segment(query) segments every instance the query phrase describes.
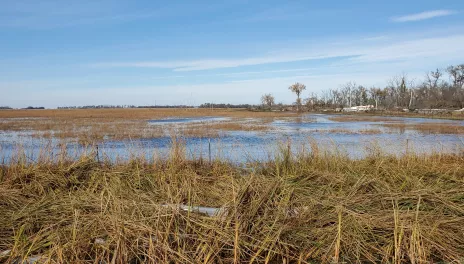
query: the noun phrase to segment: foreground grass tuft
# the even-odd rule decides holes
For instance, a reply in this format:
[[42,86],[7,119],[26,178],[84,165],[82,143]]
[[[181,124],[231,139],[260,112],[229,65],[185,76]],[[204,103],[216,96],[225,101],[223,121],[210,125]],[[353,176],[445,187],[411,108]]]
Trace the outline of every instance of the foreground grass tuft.
[[[391,263],[458,262],[464,261],[464,157],[457,155],[441,155],[419,156],[411,154],[399,158],[382,155],[374,155],[361,160],[352,160],[342,155],[319,154],[315,145],[312,153],[293,155],[284,150],[270,162],[248,164],[246,168],[221,161],[210,163],[199,160],[186,160],[181,145],[175,145],[168,160],[139,158],[113,163],[106,161],[98,162],[91,153],[76,160],[62,159],[29,164],[18,160],[0,168],[0,262],[13,263],[26,259],[47,263],[247,263],[251,262],[276,263],[387,262]],[[203,214],[200,210],[188,210],[178,205],[221,207],[214,215]]]

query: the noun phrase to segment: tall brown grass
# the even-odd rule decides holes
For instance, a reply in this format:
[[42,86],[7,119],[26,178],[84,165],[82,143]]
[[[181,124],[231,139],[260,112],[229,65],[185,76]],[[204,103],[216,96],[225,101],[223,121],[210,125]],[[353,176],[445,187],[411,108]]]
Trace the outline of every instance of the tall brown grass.
[[407,129],[411,130],[415,130],[422,133],[431,134],[458,134],[456,135],[464,134],[464,126],[456,123],[442,123],[436,122],[438,123],[414,123],[406,124],[402,123],[398,124],[382,124],[382,126],[392,129],[399,130],[403,130]]
[[344,134],[349,134],[368,135],[381,134],[386,132],[380,130],[380,129],[367,128],[355,130],[352,130],[344,128],[332,128],[334,129],[322,130],[317,130],[317,132],[327,133]]
[[[234,131],[238,130],[253,131],[264,131],[269,130],[269,124],[276,118],[295,118],[299,116],[294,113],[284,112],[256,112],[243,109],[219,109],[215,110],[207,109],[76,109],[74,110],[10,110],[0,111],[0,131],[32,131],[34,137],[42,137],[47,138],[52,137],[64,139],[76,139],[80,142],[87,144],[106,140],[114,140],[144,138],[154,138],[169,135],[174,128],[186,136],[214,137],[219,135],[221,131]],[[150,125],[147,121],[152,120],[176,117],[204,117],[207,116],[229,117],[233,119],[226,122],[205,122],[198,124],[194,123],[185,125],[181,127],[174,125],[166,125],[162,126]],[[246,118],[252,118],[250,122],[241,122]]]
[[392,118],[392,117],[375,116],[361,115],[355,115],[351,114],[351,115],[346,114],[348,115],[337,115],[329,117],[328,119],[333,121],[342,122],[404,122],[401,120]]
[[[289,146],[282,146],[281,152],[268,162],[252,162],[245,167],[218,160],[210,162],[186,159],[184,143],[174,140],[169,158],[148,158],[144,155],[123,161],[96,160],[96,149],[91,149],[76,159],[69,159],[64,153],[61,158],[47,159],[47,150],[40,162],[30,163],[18,151],[18,158],[0,167],[0,262],[19,263],[23,260],[39,260],[46,263],[306,263],[358,262],[433,263],[440,262],[459,263],[464,260],[464,157],[460,155],[433,154],[427,155],[410,154],[399,157],[377,154],[358,160],[353,160],[344,155],[331,155],[322,151],[314,140],[310,142],[313,151],[299,154],[291,153]],[[210,216],[181,205],[221,207],[217,214]]]
[[31,110],[8,110],[0,111],[0,118],[45,118],[68,119],[78,119],[82,118],[95,119],[140,119],[144,120],[151,119],[159,119],[169,117],[193,117],[212,116],[235,117],[269,118],[276,117],[289,117],[298,116],[298,113],[288,112],[273,112],[251,111],[244,109],[217,109],[195,108],[155,108],[151,109],[147,108],[138,109],[127,108],[125,109],[71,109],[67,110],[63,109]]

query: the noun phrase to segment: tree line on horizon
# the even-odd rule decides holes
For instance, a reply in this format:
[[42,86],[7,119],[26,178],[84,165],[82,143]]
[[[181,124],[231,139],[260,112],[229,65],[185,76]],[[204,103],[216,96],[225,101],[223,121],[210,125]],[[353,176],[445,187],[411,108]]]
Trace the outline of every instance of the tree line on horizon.
[[[374,86],[370,87],[359,85],[355,82],[351,81],[335,89],[324,90],[319,93],[313,93],[305,99],[301,99],[301,94],[306,88],[305,84],[296,83],[288,87],[297,97],[295,104],[298,111],[302,105],[308,109],[341,108],[356,106],[371,105],[378,109],[410,109],[425,108],[429,109],[438,108],[464,108],[464,63],[456,66],[450,66],[443,70],[439,69],[426,73],[424,79],[417,82],[403,73],[388,80],[387,85],[383,88]],[[262,106],[269,109],[275,106],[275,97],[271,94],[264,94],[261,98]]]
[[144,105],[140,106],[132,105],[89,105],[85,106],[65,106],[57,107],[57,109],[112,109],[131,108],[193,108],[193,106],[181,105]]
[[[41,106],[39,107],[27,106],[29,107],[22,108],[20,109],[36,110],[44,109],[46,108]],[[0,110],[10,110],[14,108],[7,106],[0,106]]]
[[250,108],[255,107],[255,105],[247,104],[235,104],[213,103],[204,103],[199,106],[199,108]]

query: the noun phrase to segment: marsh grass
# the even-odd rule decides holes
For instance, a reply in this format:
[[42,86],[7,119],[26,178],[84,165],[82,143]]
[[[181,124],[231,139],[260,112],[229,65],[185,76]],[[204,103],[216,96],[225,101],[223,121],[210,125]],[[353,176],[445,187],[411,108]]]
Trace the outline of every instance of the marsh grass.
[[383,130],[372,128],[358,129],[350,130],[352,129],[340,128],[332,128],[334,129],[322,130],[317,130],[317,132],[333,134],[349,134],[366,135],[370,135],[381,134],[388,133],[385,131],[381,131]]
[[[267,112],[257,112],[242,110],[232,110],[222,109],[216,110],[202,109],[86,109],[77,110],[42,110],[38,111],[16,110],[0,111],[0,130],[17,132],[30,131],[33,137],[42,138],[72,139],[84,144],[91,144],[108,140],[122,140],[142,138],[158,138],[172,134],[172,130],[176,130],[181,134],[188,137],[217,137],[224,132],[231,131],[267,131],[271,129],[269,124],[277,118],[294,118],[298,116],[293,113]],[[182,126],[171,125],[151,125],[147,121],[175,117],[204,117],[206,116],[229,117],[231,121],[215,122],[205,122],[186,124]]]
[[402,120],[396,119],[393,117],[374,116],[362,115],[336,115],[328,118],[330,120],[338,122],[403,122]]
[[216,109],[194,108],[175,108],[133,109],[128,108],[124,109],[73,109],[69,110],[59,109],[35,110],[14,110],[0,111],[0,118],[11,118],[19,120],[25,120],[37,118],[45,119],[49,118],[67,120],[87,119],[114,120],[145,120],[160,119],[168,117],[195,117],[214,116],[223,117],[254,118],[294,117],[299,115],[291,112],[274,112],[250,111],[246,109]]
[[[443,154],[417,155],[412,153],[398,157],[384,155],[379,149],[363,159],[354,160],[343,154],[328,154],[313,140],[309,141],[312,151],[297,153],[290,152],[290,142],[282,144],[280,152],[268,162],[250,162],[247,166],[231,164],[224,160],[216,159],[210,163],[202,159],[188,160],[183,141],[173,138],[170,154],[166,157],[135,156],[131,159],[114,162],[106,159],[96,160],[96,149],[91,147],[78,157],[70,158],[64,152],[50,160],[46,148],[36,162],[28,162],[23,151],[19,149],[15,158],[0,167],[0,253],[0,262],[15,263],[34,258],[46,263],[275,263],[391,262],[400,263],[462,262],[464,255],[464,164],[464,156]],[[184,205],[218,207],[223,208],[217,215],[211,216],[170,205]]]
[[385,127],[394,130],[405,130],[405,129],[418,131],[418,132],[426,134],[455,134],[460,135],[464,134],[464,126],[456,123],[442,123],[438,122],[436,123],[426,123],[406,124],[402,123],[398,124],[381,124]]

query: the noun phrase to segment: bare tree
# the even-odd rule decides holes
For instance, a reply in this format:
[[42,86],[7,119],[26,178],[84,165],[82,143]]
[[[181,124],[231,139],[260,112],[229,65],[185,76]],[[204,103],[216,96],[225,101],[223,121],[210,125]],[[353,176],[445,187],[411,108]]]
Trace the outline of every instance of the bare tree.
[[379,88],[373,87],[369,89],[369,93],[371,98],[375,103],[375,109],[378,109],[379,102],[385,100],[386,94],[387,93],[386,91]]
[[314,110],[315,108],[320,102],[317,95],[313,93],[312,93],[310,97],[306,98],[304,101],[304,103],[309,109]]
[[270,108],[274,105],[275,101],[275,98],[271,95],[273,94],[265,94],[261,97],[261,101],[263,105],[268,107]]
[[341,93],[343,97],[343,103],[344,105],[348,105],[348,107],[351,107],[353,102],[353,92],[356,88],[356,83],[351,81],[347,83],[341,88]]
[[294,85],[289,86],[289,90],[290,90],[297,95],[296,106],[297,104],[297,111],[299,111],[300,110],[301,100],[300,96],[304,89],[305,91],[306,87],[304,84],[298,83],[292,84]]
[[453,66],[449,66],[447,69],[447,71],[452,79],[453,83],[453,85],[462,88],[464,84],[464,64],[460,64],[462,65]]
[[408,79],[407,74],[403,73],[400,75],[395,76],[388,81],[388,88],[393,101],[395,106],[405,108],[410,108],[412,104],[414,82]]
[[443,74],[439,69],[436,69],[436,71],[431,71],[431,72],[426,74],[426,81],[430,88],[436,88],[438,85],[439,81]]
[[[424,79],[420,80],[415,80],[408,77],[406,73],[399,74],[390,79],[384,88],[374,87],[367,89],[362,85],[358,85],[354,82],[349,82],[338,87],[339,88],[322,91],[318,94],[313,94],[304,101],[309,108],[338,107],[345,107],[357,105],[372,104],[378,109],[389,109],[398,108],[402,109],[427,108],[458,108],[460,109],[464,107],[464,63],[456,66],[451,66],[443,70],[437,69],[426,73]],[[299,89],[297,95],[297,105],[300,101],[299,96],[302,90]],[[293,91],[294,84],[289,89]]]

